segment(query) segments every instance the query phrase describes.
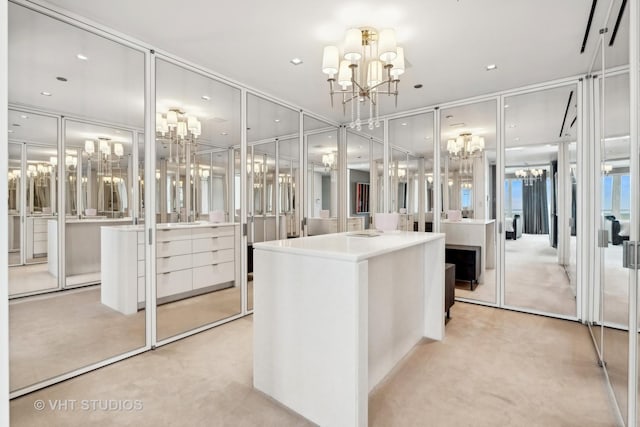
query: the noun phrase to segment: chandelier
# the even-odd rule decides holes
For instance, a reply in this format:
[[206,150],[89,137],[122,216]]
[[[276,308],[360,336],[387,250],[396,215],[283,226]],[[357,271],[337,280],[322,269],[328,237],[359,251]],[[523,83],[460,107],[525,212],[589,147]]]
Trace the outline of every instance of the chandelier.
[[515,171],[516,177],[521,178],[524,184],[528,186],[533,185],[533,183],[541,178],[545,170],[541,169],[531,168],[529,169],[520,169]]
[[328,46],[324,48],[322,70],[328,77],[332,108],[334,104],[334,100],[336,77],[339,88],[337,92],[342,94],[343,112],[346,116],[346,104],[350,102],[351,110],[351,117],[350,128],[360,130],[364,122],[361,117],[362,105],[368,100],[369,114],[367,122],[369,130],[380,126],[379,115],[379,94],[393,95],[397,106],[397,101],[399,77],[404,73],[405,69],[403,48],[396,45],[396,38],[394,29],[384,29],[380,31],[370,27],[349,29],[344,40],[342,57],[338,46]]
[[165,113],[156,113],[156,134],[158,138],[169,145],[169,161],[175,160],[178,164],[181,158],[186,159],[186,146],[191,145],[195,148],[197,145],[197,138],[201,135],[202,131],[201,122],[194,116],[188,115],[182,110],[178,108],[172,108]]
[[[97,176],[112,175],[113,169],[113,165],[116,164],[119,166],[120,159],[124,154],[124,146],[120,143],[112,143],[110,138],[104,137],[98,137],[97,142],[97,146],[98,150],[96,152],[96,141],[89,139],[85,141],[84,150],[89,162],[94,161],[97,166]],[[71,161],[75,162],[74,167],[77,165],[77,159]],[[68,158],[71,156],[67,156],[67,166],[68,164]]]
[[332,153],[323,154],[322,157],[322,162],[325,167],[325,170],[328,171],[334,169],[334,167],[336,163],[335,152],[330,152]]
[[473,159],[480,156],[485,147],[485,142],[483,137],[466,132],[467,133],[461,133],[457,138],[447,140],[447,150],[451,159],[461,161],[460,169],[460,173],[469,175],[473,174]]

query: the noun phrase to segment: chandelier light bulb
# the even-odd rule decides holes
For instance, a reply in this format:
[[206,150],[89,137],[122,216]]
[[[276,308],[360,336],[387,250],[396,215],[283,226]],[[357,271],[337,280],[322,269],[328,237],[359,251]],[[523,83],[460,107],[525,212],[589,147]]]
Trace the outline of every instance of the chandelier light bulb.
[[111,148],[109,142],[106,140],[100,140],[99,146],[100,152],[104,154],[105,155],[110,155],[111,153]]
[[179,139],[184,139],[187,135],[187,126],[185,122],[178,122],[177,125],[177,135],[181,138]]
[[119,143],[115,143],[117,144],[114,144],[114,153],[115,155],[120,157],[123,156],[124,152],[123,149],[123,145]]

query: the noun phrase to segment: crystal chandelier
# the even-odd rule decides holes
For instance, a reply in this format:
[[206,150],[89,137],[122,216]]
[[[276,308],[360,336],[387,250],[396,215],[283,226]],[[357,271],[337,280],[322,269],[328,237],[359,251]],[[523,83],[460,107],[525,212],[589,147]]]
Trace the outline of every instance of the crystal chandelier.
[[460,161],[460,173],[472,175],[473,171],[473,159],[480,156],[485,147],[485,143],[484,138],[467,132],[468,133],[462,133],[455,139],[449,139],[447,142],[447,150],[451,159]]
[[[397,106],[398,84],[401,76],[405,71],[404,54],[403,48],[396,45],[396,38],[394,29],[384,29],[380,31],[370,27],[349,29],[346,34],[342,57],[338,46],[328,46],[324,48],[322,68],[323,73],[328,75],[332,108],[334,104],[334,96],[336,92],[342,94],[343,112],[346,116],[346,104],[350,102],[351,110],[351,120],[349,127],[361,130],[364,122],[361,117],[362,106],[368,100],[369,115],[366,123],[369,129],[379,126],[379,94],[393,95]],[[336,76],[339,89],[335,90]]]
[[322,157],[322,162],[325,167],[325,170],[328,171],[333,169],[335,165],[335,153],[331,152],[332,153],[323,154]]
[[98,137],[97,144],[98,151],[96,151],[96,141],[92,140],[85,140],[84,150],[89,162],[94,161],[97,166],[97,172],[98,176],[111,175],[113,171],[113,165],[115,164],[119,165],[120,158],[124,156],[124,146],[120,143],[112,143],[110,138],[104,137]]
[[545,170],[541,169],[531,168],[529,169],[520,169],[515,172],[516,177],[521,178],[523,182],[526,186],[530,186],[534,184],[533,183],[541,178]]
[[179,163],[181,158],[186,160],[186,148],[189,144],[194,148],[193,153],[197,145],[197,140],[202,132],[201,122],[194,116],[188,115],[182,110],[178,108],[171,108],[167,113],[156,113],[156,134],[159,140],[169,145],[169,160]]

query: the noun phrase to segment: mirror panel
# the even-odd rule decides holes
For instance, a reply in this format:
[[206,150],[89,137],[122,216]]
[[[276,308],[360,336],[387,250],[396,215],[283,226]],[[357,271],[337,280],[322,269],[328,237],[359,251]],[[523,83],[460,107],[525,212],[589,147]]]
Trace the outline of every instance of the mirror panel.
[[[84,150],[84,141],[116,130],[128,135],[128,155],[131,151],[132,130],[143,127],[144,105],[144,53],[133,49],[18,5],[11,2],[9,6],[9,99],[13,141],[22,144],[20,208],[15,208],[23,217],[20,265],[10,272],[10,287],[18,298],[10,302],[10,379],[12,392],[39,383],[142,347],[145,343],[145,310],[124,314],[115,307],[109,297],[114,287],[125,286],[122,281],[113,279],[123,265],[101,271],[101,231],[116,217],[131,216],[131,166],[124,161],[120,175],[114,173],[111,182],[122,179],[121,200],[88,219],[86,209],[98,209],[96,173]],[[138,277],[133,274],[132,289],[138,289]],[[143,269],[140,276],[142,293],[145,279]],[[137,248],[128,254],[136,262]],[[78,54],[84,55],[86,60],[79,59]]]
[[159,202],[156,207],[156,280],[157,340],[165,340],[241,313],[240,242],[240,228],[233,211],[235,188],[233,147],[240,142],[240,90],[164,60],[156,58],[156,176],[159,187]]
[[493,99],[441,110],[440,152],[443,178],[443,188],[448,188],[443,197],[443,214],[446,218],[441,221],[441,232],[446,233],[446,263],[456,264],[456,296],[497,304],[496,246],[497,232],[495,211],[492,207],[492,202],[497,195],[495,177],[497,143],[496,139],[497,117],[497,101]]
[[575,246],[577,225],[576,216],[577,179],[580,169],[576,163],[576,139],[581,122],[577,113],[577,85],[571,85],[512,96],[505,98],[505,161],[504,204],[505,244],[505,304],[565,316],[576,316],[575,274],[570,273],[576,267]]

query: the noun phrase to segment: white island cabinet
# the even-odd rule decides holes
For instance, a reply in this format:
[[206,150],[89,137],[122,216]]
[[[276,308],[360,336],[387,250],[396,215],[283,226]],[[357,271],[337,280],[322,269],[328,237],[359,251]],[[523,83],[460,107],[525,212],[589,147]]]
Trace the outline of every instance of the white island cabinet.
[[404,232],[394,231],[371,237],[359,237],[370,233],[341,233],[254,244],[254,386],[315,423],[324,426],[367,426],[368,394],[423,337],[439,340],[444,338],[444,269],[445,247],[444,234]]
[[[183,224],[159,224],[156,231],[156,297],[159,304],[239,285],[239,247],[234,243],[239,237],[239,225],[230,223],[205,223]],[[145,240],[142,225],[102,227],[101,303],[124,314],[134,314],[145,305]]]

